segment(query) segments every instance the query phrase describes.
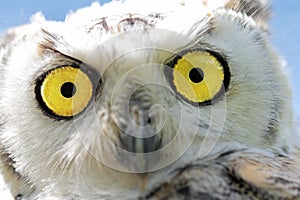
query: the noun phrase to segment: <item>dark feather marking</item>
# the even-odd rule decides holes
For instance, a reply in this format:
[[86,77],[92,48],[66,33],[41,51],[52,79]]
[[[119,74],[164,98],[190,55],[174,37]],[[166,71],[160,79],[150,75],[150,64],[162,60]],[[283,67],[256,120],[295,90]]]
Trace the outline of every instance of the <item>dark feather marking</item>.
[[41,33],[42,31],[44,38],[43,36],[44,42],[40,44],[47,49],[56,49],[53,47],[56,47],[56,43],[57,43],[63,40],[63,37],[59,36],[60,35],[53,34],[44,29],[41,29]]
[[14,199],[17,200],[22,200],[23,199],[23,195],[22,194],[18,194],[17,197],[16,195]]
[[7,168],[8,169],[12,172],[15,173],[18,177],[22,177],[21,176],[20,174],[16,172],[15,168],[13,166],[15,162],[14,162],[9,153],[6,152],[3,147],[2,147],[0,151],[0,157],[1,163],[5,165]]
[[[94,24],[89,27],[87,31],[89,33],[95,30],[99,31],[99,34],[102,34],[104,32],[114,34],[112,33],[119,32],[123,32],[131,30],[141,29],[145,29],[154,27],[157,22],[162,20],[165,18],[164,14],[160,13],[150,13],[149,15],[145,16],[138,14],[134,13],[129,13],[124,16],[119,16],[119,15],[103,17],[99,19],[93,20]],[[113,23],[111,22],[116,22],[114,21],[118,21],[118,23]]]
[[106,31],[104,32],[109,32],[113,33],[113,30],[110,28],[109,28],[106,18],[108,17],[103,17],[99,19],[100,20],[88,29],[88,33],[95,29],[97,27],[99,27],[103,29],[104,30]]
[[75,62],[77,64],[82,64],[83,62],[77,59],[65,54],[61,52],[57,49],[57,43],[59,43],[62,39],[63,41],[63,37],[53,34],[44,29],[40,30],[43,32],[44,36],[44,41],[40,42],[39,46],[42,51],[46,51],[57,54],[66,58],[70,60]]
[[235,149],[224,152],[219,155],[219,159],[221,157],[229,156],[228,155],[236,153],[237,151],[241,151],[239,150],[233,150]]
[[117,28],[119,32],[132,30],[132,28],[136,27],[145,29],[145,28],[149,27],[153,27],[154,26],[150,24],[149,21],[144,18],[138,17],[134,17],[130,16],[127,18],[123,19],[117,24]]
[[247,183],[242,179],[238,176],[236,175],[234,171],[231,171],[227,168],[224,170],[226,175],[229,179],[229,183],[232,191],[233,192],[237,193],[243,196],[248,195],[246,196],[251,195],[256,199],[273,199],[268,193],[262,190],[260,190],[256,187],[253,185]]
[[[300,188],[295,181],[276,176],[268,178],[269,180],[274,182],[274,184],[290,185],[289,190],[295,191],[296,194],[289,196],[279,196],[273,193],[272,192],[248,182],[241,177],[241,176],[234,168],[230,167],[234,157],[234,151],[227,151],[215,160],[208,160],[204,163],[200,161],[175,170],[170,174],[173,177],[168,181],[157,187],[145,196],[146,199],[156,200],[161,198],[171,199],[176,196],[176,199],[230,199],[234,198],[243,199],[297,199],[300,195]],[[202,181],[209,183],[210,177],[209,172],[213,172],[214,176],[219,176],[224,182],[222,184],[214,183],[211,189],[206,190],[203,186],[207,187]],[[282,166],[286,163],[282,162]],[[219,198],[221,194],[222,198]]]

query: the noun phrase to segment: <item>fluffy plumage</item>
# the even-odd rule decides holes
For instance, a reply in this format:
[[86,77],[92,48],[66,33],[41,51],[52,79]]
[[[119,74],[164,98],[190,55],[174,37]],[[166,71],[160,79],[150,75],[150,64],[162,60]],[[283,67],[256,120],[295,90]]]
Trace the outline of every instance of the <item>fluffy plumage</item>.
[[[2,171],[5,181],[10,187],[12,195],[17,199],[198,199],[268,199],[273,198],[300,199],[300,174],[296,135],[291,104],[291,94],[281,61],[270,43],[268,29],[269,6],[267,1],[230,0],[214,1],[205,0],[167,1],[148,1],[128,0],[111,2],[102,6],[96,3],[68,15],[65,22],[46,21],[40,13],[35,15],[30,24],[10,29],[0,40],[0,67],[0,136]],[[185,93],[180,93],[172,77],[178,60],[193,51],[205,52],[222,66],[224,87],[208,101],[195,103],[188,100]],[[59,116],[44,100],[45,79],[66,69],[81,69],[92,82],[92,98],[80,114],[69,117]]]

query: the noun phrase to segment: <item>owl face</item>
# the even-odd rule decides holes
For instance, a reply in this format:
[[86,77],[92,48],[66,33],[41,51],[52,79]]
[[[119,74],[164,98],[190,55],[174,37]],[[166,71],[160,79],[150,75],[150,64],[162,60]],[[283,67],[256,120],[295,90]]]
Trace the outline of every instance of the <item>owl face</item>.
[[[130,187],[136,184],[130,173],[152,173],[193,160],[199,157],[207,157],[233,146],[239,147],[248,146],[282,152],[287,149],[289,140],[287,124],[291,124],[289,94],[284,76],[279,66],[279,62],[268,41],[268,36],[252,18],[236,11],[200,5],[202,12],[190,13],[194,4],[188,2],[172,12],[156,13],[150,12],[120,15],[84,17],[81,10],[70,16],[64,23],[46,22],[33,23],[20,29],[20,33],[6,52],[1,67],[4,72],[1,84],[1,121],[4,125],[1,134],[2,144],[12,157],[16,170],[31,182],[46,185],[51,181],[55,183],[81,184],[85,187],[111,187],[113,182],[124,187]],[[109,6],[99,7],[95,6],[90,8],[90,12],[109,10]]]

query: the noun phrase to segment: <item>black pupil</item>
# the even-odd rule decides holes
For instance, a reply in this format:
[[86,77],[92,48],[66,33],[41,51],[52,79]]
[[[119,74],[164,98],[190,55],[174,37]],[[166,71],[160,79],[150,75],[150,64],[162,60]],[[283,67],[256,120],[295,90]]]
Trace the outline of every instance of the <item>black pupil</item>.
[[204,73],[203,72],[199,67],[194,67],[196,68],[191,69],[189,73],[189,77],[192,82],[197,83],[201,83],[199,82],[203,81],[204,77]]
[[69,82],[64,83],[61,87],[61,92],[62,96],[66,98],[70,98],[74,96],[76,92],[76,87],[73,83]]

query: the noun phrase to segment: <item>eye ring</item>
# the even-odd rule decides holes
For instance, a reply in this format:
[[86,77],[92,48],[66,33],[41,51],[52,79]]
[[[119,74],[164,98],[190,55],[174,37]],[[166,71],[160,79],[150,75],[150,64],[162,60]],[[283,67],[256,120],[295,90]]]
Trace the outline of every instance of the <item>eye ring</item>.
[[228,89],[230,82],[231,77],[230,72],[227,61],[218,53],[210,50],[206,50],[198,48],[196,49],[191,49],[185,50],[178,54],[170,61],[167,64],[168,67],[165,68],[165,75],[171,87],[179,97],[189,103],[195,106],[203,106],[210,105],[220,99],[225,94]]
[[58,66],[42,74],[36,81],[35,91],[36,97],[40,107],[47,116],[60,120],[63,119],[71,119],[76,116],[80,114],[90,105],[91,101],[102,82],[99,73],[91,67],[84,64],[77,65],[76,63],[71,65],[64,65]]

